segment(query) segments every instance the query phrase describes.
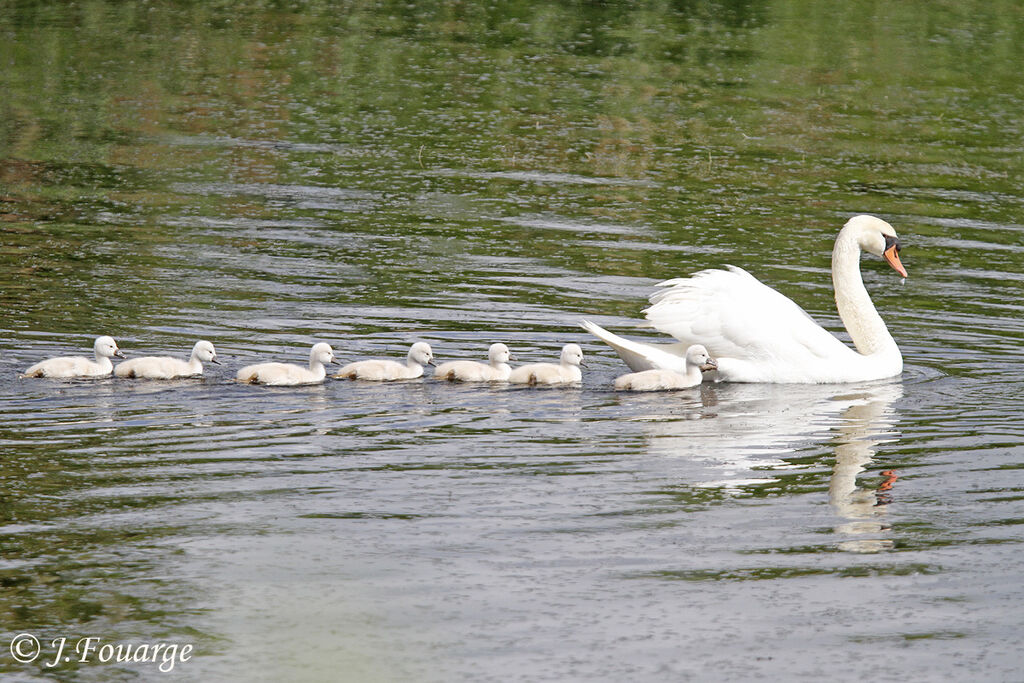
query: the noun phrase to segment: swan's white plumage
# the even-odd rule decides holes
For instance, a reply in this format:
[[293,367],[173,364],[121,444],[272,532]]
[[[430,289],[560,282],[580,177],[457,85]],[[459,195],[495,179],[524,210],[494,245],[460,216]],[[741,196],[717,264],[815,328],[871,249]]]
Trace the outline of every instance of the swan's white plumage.
[[524,365],[514,369],[510,374],[508,379],[509,383],[528,384],[549,384],[579,383],[582,379],[582,373],[579,366],[583,363],[583,354],[581,348],[576,344],[566,344],[561,351],[559,364],[547,363],[537,363]]
[[298,365],[274,362],[250,365],[242,368],[236,373],[236,379],[241,382],[274,386],[289,386],[322,383],[326,376],[325,364],[336,362],[332,348],[327,343],[319,342],[312,347],[308,367],[303,367]]
[[114,373],[117,377],[130,378],[159,379],[170,379],[203,375],[203,362],[211,362],[219,365],[214,347],[210,342],[201,339],[194,345],[190,358],[186,361],[172,357],[143,357],[130,359],[118,365]]
[[585,329],[604,341],[618,353],[632,370],[636,372],[653,369],[664,369],[679,373],[686,373],[686,366],[684,354],[687,346],[683,344],[654,344],[638,342],[623,338],[602,328],[591,321],[583,320],[579,324]]
[[717,363],[709,354],[706,348],[701,345],[691,345],[687,350],[685,356],[685,372],[681,373],[666,369],[653,369],[622,375],[616,379],[614,385],[616,390],[645,391],[656,391],[688,388],[702,384],[702,372],[717,369]]
[[489,364],[472,361],[450,361],[437,366],[434,373],[434,377],[440,380],[473,382],[490,381],[506,381],[513,370],[508,363],[510,359],[510,352],[506,344],[496,343],[490,346],[488,354]]
[[860,276],[859,259],[862,250],[883,257],[900,273],[906,276],[897,256],[898,240],[890,224],[872,216],[857,216],[849,220],[838,235],[833,252],[832,273],[838,311],[857,349],[853,350],[816,323],[793,301],[762,283],[739,267],[701,271],[690,277],[661,282],[662,290],[651,297],[651,306],[644,311],[649,325],[678,339],[681,344],[655,345],[626,340],[584,320],[583,326],[615,348],[633,370],[678,369],[679,360],[689,345],[701,342],[718,361],[716,379],[725,381],[797,383],[835,383],[871,380],[894,376],[902,371],[902,355],[871,301]]
[[124,354],[119,350],[114,339],[108,336],[101,336],[94,341],[94,360],[82,356],[64,357],[57,357],[41,361],[29,367],[23,374],[27,377],[67,378],[84,377],[101,377],[110,375],[114,367],[110,359],[112,357],[124,358]]
[[424,365],[433,363],[432,349],[426,342],[417,342],[411,347],[405,364],[391,360],[369,360],[353,362],[343,367],[333,377],[343,379],[356,379],[374,381],[389,381],[409,379],[414,379],[422,376],[424,371]]

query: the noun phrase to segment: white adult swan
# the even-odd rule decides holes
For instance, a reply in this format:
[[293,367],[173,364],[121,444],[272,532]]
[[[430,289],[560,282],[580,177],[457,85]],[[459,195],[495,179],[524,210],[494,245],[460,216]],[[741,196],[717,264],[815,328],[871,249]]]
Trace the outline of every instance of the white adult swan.
[[440,380],[476,382],[491,381],[506,381],[513,370],[508,363],[511,357],[508,346],[500,342],[490,345],[488,354],[489,364],[484,364],[479,362],[462,360],[446,362],[436,367],[434,377]]
[[860,215],[849,219],[836,239],[832,257],[832,276],[838,312],[856,348],[856,352],[817,324],[792,300],[768,287],[740,268],[729,266],[727,270],[703,270],[690,277],[670,280],[658,285],[668,288],[652,296],[645,312],[649,325],[678,339],[681,344],[653,345],[623,339],[586,320],[582,326],[612,346],[634,371],[658,368],[685,371],[683,352],[690,344],[703,343],[718,362],[718,381],[793,383],[842,383],[879,379],[901,374],[903,363],[899,349],[872,303],[861,278],[859,263],[862,250],[883,258],[904,278],[908,275],[899,258],[900,243],[891,225],[873,216]]
[[201,340],[194,345],[189,361],[185,361],[172,357],[143,357],[130,359],[118,365],[113,373],[118,377],[129,378],[162,379],[170,379],[203,375],[203,362],[219,363],[214,347],[209,341]]
[[688,348],[685,355],[686,373],[681,374],[672,370],[654,369],[622,375],[615,380],[614,385],[616,390],[644,391],[656,391],[689,388],[701,384],[703,372],[717,369],[717,362],[711,357],[704,346],[696,344]]
[[433,359],[431,347],[426,342],[417,342],[410,347],[405,364],[392,360],[368,360],[353,362],[343,367],[333,377],[341,379],[355,379],[375,381],[388,381],[408,379],[414,379],[422,376],[424,371],[423,366],[427,364],[433,365]]
[[111,374],[113,367],[110,357],[124,358],[124,354],[119,350],[114,339],[108,336],[100,336],[94,342],[94,349],[95,361],[82,356],[68,357],[57,357],[44,360],[33,365],[24,372],[24,376],[31,377],[66,378],[83,377],[103,377]]
[[308,369],[298,365],[273,362],[251,365],[241,368],[236,375],[236,379],[241,382],[277,386],[289,386],[322,383],[326,376],[325,363],[337,363],[331,346],[326,343],[321,342],[315,344],[311,349]]
[[579,366],[584,365],[582,349],[576,344],[571,343],[565,345],[561,351],[559,364],[547,363],[538,363],[523,365],[513,370],[508,379],[509,383],[527,384],[531,385],[542,384],[552,384],[579,383],[582,379],[582,373]]

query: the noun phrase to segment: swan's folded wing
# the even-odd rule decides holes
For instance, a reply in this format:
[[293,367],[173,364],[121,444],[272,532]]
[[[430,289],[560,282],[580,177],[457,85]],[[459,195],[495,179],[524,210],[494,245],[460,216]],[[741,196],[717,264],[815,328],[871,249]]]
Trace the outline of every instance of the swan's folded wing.
[[701,271],[688,278],[681,278],[659,283],[664,289],[651,296],[651,306],[644,311],[651,326],[687,344],[703,343],[713,356],[766,363],[799,363],[808,361],[808,355],[824,359],[850,351],[842,342],[816,323],[791,299],[766,286],[741,268],[728,266],[726,271],[716,269]]

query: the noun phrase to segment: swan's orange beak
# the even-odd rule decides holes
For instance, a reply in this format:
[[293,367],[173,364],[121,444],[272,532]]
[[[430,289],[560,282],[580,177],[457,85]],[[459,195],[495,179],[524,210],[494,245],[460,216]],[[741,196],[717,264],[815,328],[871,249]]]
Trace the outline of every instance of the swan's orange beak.
[[898,245],[894,243],[884,250],[883,256],[890,266],[900,274],[904,278],[908,277],[907,273],[899,258],[898,251]]

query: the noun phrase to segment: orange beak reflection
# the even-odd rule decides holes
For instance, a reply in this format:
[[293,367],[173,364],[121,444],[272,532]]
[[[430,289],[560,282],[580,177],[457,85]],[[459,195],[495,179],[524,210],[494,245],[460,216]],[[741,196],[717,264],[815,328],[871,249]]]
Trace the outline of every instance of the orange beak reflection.
[[883,256],[890,266],[900,274],[904,278],[908,277],[907,273],[901,262],[895,245],[888,247],[883,253]]

